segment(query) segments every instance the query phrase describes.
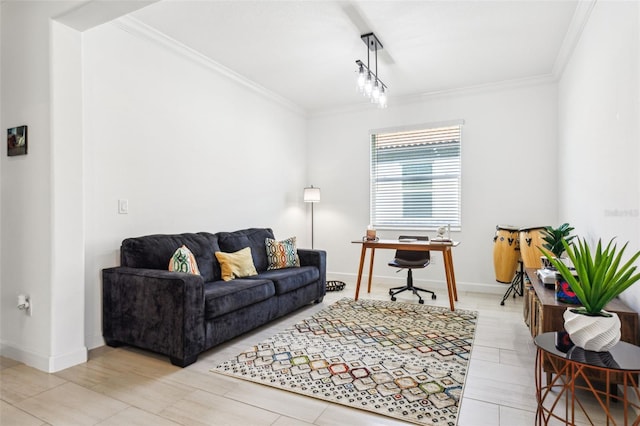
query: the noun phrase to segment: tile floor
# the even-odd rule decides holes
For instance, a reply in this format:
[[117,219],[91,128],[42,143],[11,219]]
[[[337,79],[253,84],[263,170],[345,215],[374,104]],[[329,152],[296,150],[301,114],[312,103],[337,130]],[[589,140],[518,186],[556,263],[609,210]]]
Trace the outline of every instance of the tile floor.
[[[184,369],[172,366],[167,358],[131,348],[100,348],[90,351],[89,362],[52,374],[48,374],[0,356],[0,425],[269,425],[278,426],[301,425],[393,425],[402,423],[396,420],[362,411],[211,373],[210,368],[236,354],[245,348],[318,311],[339,298],[354,296],[354,283],[348,283],[344,291],[328,293],[322,304],[308,306],[286,317],[200,355],[198,362]],[[460,292],[457,308],[479,311],[478,325],[458,422],[458,426],[513,426],[534,424],[536,407],[534,377],[535,348],[522,316],[522,298],[509,299],[500,307],[500,295]],[[361,297],[388,300],[387,290],[380,284],[371,293],[361,292]],[[426,298],[426,304],[448,305],[446,293],[440,291],[436,302]],[[416,299],[406,293],[398,296],[398,302],[416,303]],[[596,417],[596,424],[604,423]]]

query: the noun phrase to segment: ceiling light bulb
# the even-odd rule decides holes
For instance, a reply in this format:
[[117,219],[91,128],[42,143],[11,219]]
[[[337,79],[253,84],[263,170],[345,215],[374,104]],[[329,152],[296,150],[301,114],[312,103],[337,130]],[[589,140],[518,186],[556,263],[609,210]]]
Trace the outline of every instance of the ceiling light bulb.
[[383,85],[379,98],[378,99],[378,103],[381,109],[382,108],[386,108],[387,104],[387,97],[386,92]]
[[371,77],[371,73],[369,72],[366,79],[364,88],[367,95],[371,95],[373,87],[372,79]]
[[364,88],[366,76],[364,69],[365,68],[361,65],[360,65],[358,73],[357,82],[358,87],[361,91]]
[[376,80],[372,90],[372,98],[377,101],[380,96],[380,86],[377,79]]

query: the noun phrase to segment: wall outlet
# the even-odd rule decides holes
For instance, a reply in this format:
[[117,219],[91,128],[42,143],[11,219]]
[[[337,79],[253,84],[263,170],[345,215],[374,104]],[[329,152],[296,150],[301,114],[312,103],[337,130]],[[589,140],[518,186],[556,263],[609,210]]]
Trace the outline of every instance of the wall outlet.
[[20,294],[18,297],[18,302],[17,307],[19,310],[23,310],[29,316],[33,315],[32,314],[32,303],[30,297],[31,296]]

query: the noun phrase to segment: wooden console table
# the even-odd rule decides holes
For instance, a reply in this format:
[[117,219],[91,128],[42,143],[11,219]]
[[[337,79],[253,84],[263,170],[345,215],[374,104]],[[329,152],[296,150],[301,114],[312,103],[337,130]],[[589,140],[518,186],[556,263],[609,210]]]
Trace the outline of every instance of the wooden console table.
[[[577,306],[556,301],[555,296],[555,290],[547,288],[544,286],[536,274],[536,268],[526,268],[526,273],[530,281],[533,291],[525,292],[526,295],[525,304],[528,304],[529,312],[528,324],[533,337],[545,332],[558,331],[564,331],[564,323],[563,314],[567,308]],[[604,308],[608,311],[618,313],[621,323],[621,340],[638,346],[640,345],[639,324],[639,318],[638,313],[634,311],[619,299],[615,299]]]
[[[525,268],[532,287],[525,291],[525,320],[529,327],[532,337],[548,332],[564,332],[564,323],[563,314],[567,308],[577,306],[556,301],[554,289],[546,288],[536,274],[536,268]],[[638,313],[634,311],[619,299],[615,299],[604,308],[608,311],[617,313],[621,323],[621,340],[640,347],[639,324],[639,318]],[[592,369],[589,373],[594,381],[605,382],[612,384],[623,384],[624,377],[618,373],[612,373],[610,378],[606,378],[604,372]],[[547,374],[547,383],[551,382],[554,370],[546,359],[543,367]],[[612,390],[616,387],[612,386]]]

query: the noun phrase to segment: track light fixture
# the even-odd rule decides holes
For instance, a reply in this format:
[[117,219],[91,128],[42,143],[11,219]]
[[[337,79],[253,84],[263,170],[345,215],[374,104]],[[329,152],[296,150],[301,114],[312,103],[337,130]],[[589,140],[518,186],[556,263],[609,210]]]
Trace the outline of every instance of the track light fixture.
[[[383,46],[373,32],[361,35],[362,40],[367,46],[367,62],[366,66],[361,60],[355,60],[358,67],[357,86],[359,91],[364,95],[369,97],[372,103],[376,104],[381,108],[387,107],[387,96],[388,88],[378,76],[377,61],[377,51],[383,49]],[[374,51],[375,55],[375,73],[370,66],[370,51]]]

